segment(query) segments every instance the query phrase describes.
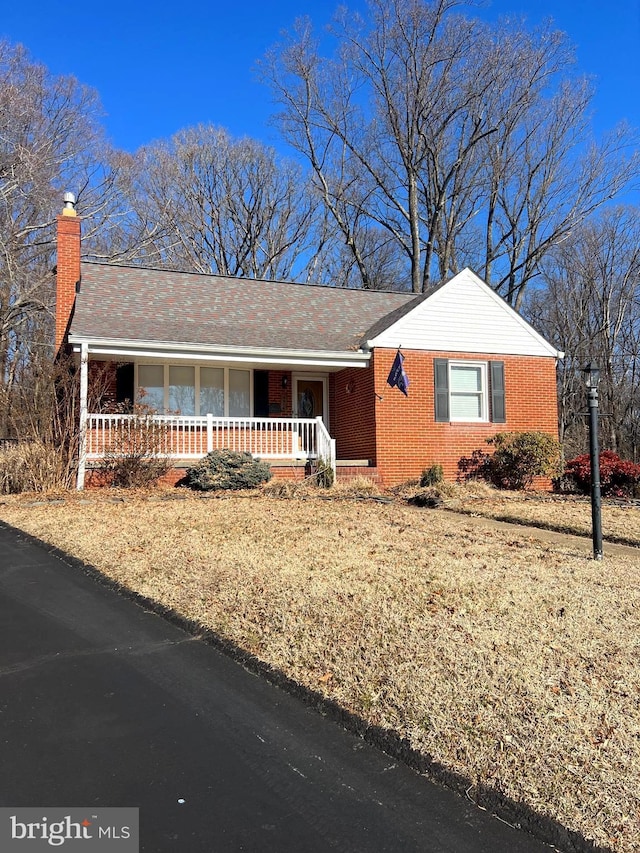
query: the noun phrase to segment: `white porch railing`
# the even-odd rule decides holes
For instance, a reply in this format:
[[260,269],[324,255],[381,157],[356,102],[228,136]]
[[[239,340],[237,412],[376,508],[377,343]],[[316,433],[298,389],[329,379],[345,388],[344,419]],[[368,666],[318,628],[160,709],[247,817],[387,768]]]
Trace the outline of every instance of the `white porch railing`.
[[316,418],[316,452],[315,457],[323,460],[330,465],[335,480],[336,472],[336,441],[330,435],[321,417]]
[[[199,458],[214,450],[226,449],[247,452],[264,460],[289,459],[302,460],[322,458],[330,463],[335,475],[335,440],[331,438],[321,418],[312,419],[296,418],[242,418],[203,416],[153,415],[146,423],[152,428],[157,427],[153,439],[155,452],[165,454],[171,458],[184,459]],[[87,415],[84,447],[87,461],[100,459],[133,443],[136,430],[140,427],[140,416],[131,415],[91,413]]]

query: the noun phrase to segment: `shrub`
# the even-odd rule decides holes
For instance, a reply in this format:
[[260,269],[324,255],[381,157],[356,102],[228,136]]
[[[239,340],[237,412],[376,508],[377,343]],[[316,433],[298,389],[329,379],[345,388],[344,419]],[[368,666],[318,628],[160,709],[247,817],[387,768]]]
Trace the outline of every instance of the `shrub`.
[[171,464],[167,450],[170,428],[166,423],[154,420],[154,412],[144,405],[136,405],[132,417],[117,422],[105,453],[103,463],[106,476],[111,486],[126,488],[138,488],[153,485],[170,470]]
[[443,466],[439,464],[434,464],[423,470],[419,483],[420,487],[428,487],[440,484],[444,478]]
[[225,449],[210,452],[195,465],[187,469],[185,480],[187,485],[194,490],[207,491],[251,489],[271,479],[272,473],[269,465],[253,457],[250,453],[233,451]]
[[54,448],[41,441],[34,440],[19,443],[0,452],[0,493],[7,494],[25,492],[44,492],[69,488],[69,471],[68,460],[64,448]]
[[345,480],[338,480],[334,487],[334,493],[339,496],[350,497],[374,497],[380,495],[380,491],[376,483],[370,478],[362,475],[358,475]]
[[329,489],[334,485],[334,472],[329,461],[320,457],[310,465],[309,479],[321,488]]
[[495,448],[493,453],[477,450],[470,457],[462,458],[458,464],[459,471],[467,478],[478,477],[488,480],[499,488],[519,490],[529,487],[536,476],[553,476],[558,473],[561,455],[559,442],[548,434],[534,431],[528,432],[510,432],[499,433],[487,439],[487,443]]
[[[640,465],[620,459],[618,455],[612,451],[604,451],[599,455],[601,494],[605,496],[633,496],[640,482]],[[591,488],[591,467],[590,454],[583,454],[567,462],[563,473],[562,484],[565,489],[572,487],[581,493],[588,494]]]
[[458,461],[459,481],[464,481],[474,479],[482,479],[491,482],[490,464],[491,454],[479,449],[475,449],[469,457],[463,457]]

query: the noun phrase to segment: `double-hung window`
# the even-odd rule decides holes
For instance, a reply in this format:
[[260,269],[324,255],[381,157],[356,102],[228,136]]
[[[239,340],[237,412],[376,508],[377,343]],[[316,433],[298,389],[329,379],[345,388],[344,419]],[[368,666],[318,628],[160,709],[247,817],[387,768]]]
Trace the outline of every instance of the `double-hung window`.
[[160,413],[175,413],[183,415],[202,415],[211,414],[217,417],[251,417],[251,371],[224,367],[163,364],[138,364],[137,369],[137,385],[141,402]]
[[435,396],[435,420],[441,422],[492,422],[503,423],[506,419],[504,391],[504,363],[500,361],[483,361],[434,359]]

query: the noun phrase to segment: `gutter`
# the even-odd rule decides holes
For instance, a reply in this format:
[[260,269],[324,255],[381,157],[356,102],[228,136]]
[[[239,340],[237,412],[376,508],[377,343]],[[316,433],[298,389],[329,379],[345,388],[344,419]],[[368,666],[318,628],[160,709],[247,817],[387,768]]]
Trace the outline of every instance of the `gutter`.
[[341,368],[350,367],[368,367],[371,353],[363,350],[345,351],[334,351],[262,348],[241,348],[229,346],[211,346],[186,343],[94,338],[71,334],[68,341],[74,352],[79,353],[83,345],[87,346],[89,354],[95,356],[109,356],[114,359],[121,358],[152,358],[162,360],[203,361],[281,366],[312,366]]

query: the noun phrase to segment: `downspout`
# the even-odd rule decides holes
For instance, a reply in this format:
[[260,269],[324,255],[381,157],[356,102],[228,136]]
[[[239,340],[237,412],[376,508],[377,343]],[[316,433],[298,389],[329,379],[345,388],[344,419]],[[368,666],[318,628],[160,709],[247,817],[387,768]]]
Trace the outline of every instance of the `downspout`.
[[87,450],[87,431],[88,409],[87,405],[88,389],[88,343],[81,343],[80,372],[80,407],[79,430],[79,453],[77,479],[77,490],[83,490],[85,481]]

